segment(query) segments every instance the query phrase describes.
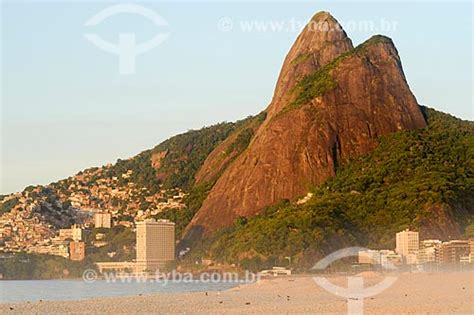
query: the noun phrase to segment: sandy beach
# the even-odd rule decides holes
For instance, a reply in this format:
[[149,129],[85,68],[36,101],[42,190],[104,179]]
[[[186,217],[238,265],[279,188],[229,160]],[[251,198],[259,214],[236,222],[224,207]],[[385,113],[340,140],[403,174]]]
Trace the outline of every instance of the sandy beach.
[[[256,283],[218,292],[170,293],[149,295],[95,299],[76,301],[50,301],[23,303],[0,304],[0,314],[32,313],[90,313],[99,314],[132,313],[189,314],[313,314],[317,313],[332,314],[343,314],[347,312],[347,303],[345,299],[332,294],[317,285],[310,276],[293,276],[287,277],[264,279]],[[449,273],[409,273],[397,274],[398,279],[393,285],[378,295],[364,299],[364,314],[474,314],[474,272],[451,272]],[[381,281],[383,275],[370,273],[360,274],[364,279],[364,285],[369,286]],[[347,278],[342,276],[330,276],[329,280],[336,285],[347,286]]]

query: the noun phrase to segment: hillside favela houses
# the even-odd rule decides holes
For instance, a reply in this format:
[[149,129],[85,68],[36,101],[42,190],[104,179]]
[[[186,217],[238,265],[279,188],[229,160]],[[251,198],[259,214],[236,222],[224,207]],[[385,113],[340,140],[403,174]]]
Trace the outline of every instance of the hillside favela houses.
[[[24,191],[5,196],[1,204],[3,208],[7,207],[9,211],[3,212],[0,216],[0,253],[10,254],[23,253],[58,256],[73,260],[83,260],[87,255],[89,245],[97,248],[107,245],[106,237],[107,231],[115,226],[122,226],[133,232],[136,222],[150,218],[170,209],[182,209],[184,205],[184,198],[187,194],[179,189],[159,189],[151,196],[144,197],[143,189],[136,187],[131,183],[120,187],[120,180],[114,177],[107,179],[107,183],[101,182],[92,184],[92,178],[101,174],[111,168],[110,164],[101,170],[91,169],[83,172],[62,182],[59,186],[52,185],[47,187],[37,186],[27,187]],[[94,241],[84,239],[94,229],[105,229],[95,234]],[[74,188],[79,190],[70,195],[63,195],[63,188]],[[134,173],[130,169],[121,176],[124,181]],[[72,242],[84,242],[83,246],[81,243],[71,245]],[[76,251],[76,255],[71,255],[71,251]],[[84,247],[84,254],[79,254]],[[63,198],[61,202],[58,197]]]
[[384,269],[389,269],[398,266],[408,266],[420,271],[447,268],[457,268],[474,264],[474,239],[464,240],[455,240],[443,241],[435,239],[419,240],[419,232],[407,230],[396,233],[396,246],[395,251],[387,249],[375,250],[371,249],[359,252],[358,263],[362,265],[366,265],[379,266]]
[[[25,253],[59,256],[70,259],[70,241],[85,241],[84,236],[94,228],[109,229],[117,225],[132,229],[136,226],[134,222],[157,216],[161,213],[170,209],[181,209],[185,206],[183,199],[188,195],[179,188],[167,189],[159,187],[154,191],[145,190],[131,180],[134,174],[134,170],[117,171],[109,164],[103,167],[87,169],[69,178],[47,186],[28,186],[24,191],[2,196],[0,203],[0,253]],[[104,239],[106,232],[97,233],[93,246],[99,247],[106,244]],[[86,257],[88,245],[86,241]],[[114,174],[109,177],[109,172]]]
[[[116,218],[112,211],[101,209],[93,209],[81,224],[73,224],[68,228],[61,228],[55,234],[52,228],[39,224],[34,224],[35,220],[31,222],[22,220],[21,216],[28,212],[29,208],[20,211],[14,210],[4,215],[0,221],[0,232],[2,240],[0,244],[0,252],[7,253],[23,252],[58,256],[75,261],[82,261],[87,257],[88,246],[99,248],[108,244],[106,237],[107,231],[116,226],[121,226],[135,232],[135,260],[129,261],[115,261],[101,262],[94,261],[100,272],[108,270],[136,272],[136,273],[147,272],[152,273],[159,269],[164,267],[175,259],[176,238],[175,233],[175,223],[165,220],[154,220],[147,215],[148,210],[139,211],[127,221]],[[468,268],[474,265],[474,239],[456,239],[452,240],[420,239],[418,231],[404,230],[395,234],[395,249],[369,249],[359,253],[358,262],[361,265],[384,268],[392,266],[403,266],[418,270],[429,270],[447,268]],[[101,229],[94,234],[94,239],[87,241],[85,236],[90,234],[92,228]],[[167,202],[182,202],[182,193],[172,198]]]
[[[39,240],[26,248],[26,252],[31,253],[53,255],[59,256],[73,260],[83,260],[85,256],[85,243],[83,242],[84,232],[84,228],[74,223],[70,228],[60,229],[58,235],[42,241]],[[82,254],[79,255],[79,248],[81,248]],[[71,250],[75,250],[75,254],[71,254]]]

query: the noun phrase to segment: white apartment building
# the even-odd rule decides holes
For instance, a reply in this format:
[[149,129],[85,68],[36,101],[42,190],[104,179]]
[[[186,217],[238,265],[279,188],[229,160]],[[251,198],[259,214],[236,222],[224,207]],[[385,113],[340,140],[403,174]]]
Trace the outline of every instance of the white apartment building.
[[106,212],[97,212],[95,213],[94,214],[94,224],[95,228],[111,228],[111,214]]
[[168,220],[157,220],[149,219],[147,220],[136,223],[136,258],[137,270],[138,272],[145,271],[154,272],[158,269],[162,268],[169,262],[174,261],[175,257],[175,224]]
[[417,256],[417,263],[420,264],[434,263],[437,262],[438,257],[440,248],[442,243],[440,240],[424,240],[420,242],[420,247]]
[[398,233],[396,233],[396,253],[400,254],[403,258],[405,262],[409,264],[416,263],[416,256],[419,250],[419,232],[409,231],[407,228],[406,230]]

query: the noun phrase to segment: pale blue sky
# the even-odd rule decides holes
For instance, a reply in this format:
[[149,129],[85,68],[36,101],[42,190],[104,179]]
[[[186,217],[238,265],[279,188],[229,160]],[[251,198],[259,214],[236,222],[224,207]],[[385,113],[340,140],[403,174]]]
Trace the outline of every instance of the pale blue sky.
[[[141,16],[125,14],[115,16],[94,27],[85,27],[83,23],[113,2],[40,2],[2,1],[1,44],[2,60],[2,129],[1,194],[17,191],[30,184],[45,184],[69,176],[86,167],[102,165],[120,158],[128,158],[143,150],[150,148],[172,135],[222,121],[233,121],[258,112],[265,108],[270,100],[283,59],[298,33],[292,28],[282,31],[253,32],[243,31],[240,27],[241,21],[307,22],[316,11],[329,10],[337,19],[351,28],[346,31],[356,45],[378,32],[392,37],[399,51],[408,81],[419,102],[462,118],[473,120],[472,79],[472,4],[444,2],[404,3],[395,4],[324,2],[268,2],[257,4],[246,2],[228,4],[216,2],[136,2],[154,11],[168,21],[169,26],[159,28]],[[135,32],[138,42],[146,41],[159,32],[169,32],[169,38],[156,48],[138,57],[135,75],[119,75],[118,70],[118,57],[100,50],[82,37],[85,32],[94,32],[111,42],[117,42],[119,32]],[[371,20],[378,28],[382,20],[396,23],[395,28],[384,32],[357,28],[353,24]],[[218,26],[223,17],[233,22],[233,29],[224,33]]]

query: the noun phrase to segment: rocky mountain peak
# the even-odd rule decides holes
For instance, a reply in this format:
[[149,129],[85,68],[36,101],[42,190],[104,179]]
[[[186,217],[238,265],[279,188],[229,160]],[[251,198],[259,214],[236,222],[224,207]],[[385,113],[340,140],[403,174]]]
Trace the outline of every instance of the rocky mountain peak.
[[348,51],[353,48],[352,42],[335,18],[325,11],[315,14],[302,31],[291,48],[284,61],[276,86],[274,95],[271,103],[267,109],[267,114],[271,117],[282,109],[283,105],[287,100],[284,98],[297,82],[307,75],[319,69],[327,64],[335,58],[343,53]]
[[[400,131],[425,127],[426,123],[418,104],[405,79],[399,55],[391,39],[384,36],[375,36],[355,48],[336,20],[328,12],[320,12],[314,16],[298,37],[284,61],[272,101],[266,110],[266,118],[256,131],[245,150],[231,162],[218,179],[187,229],[189,238],[198,237],[232,224],[236,218],[257,215],[266,207],[285,199],[293,199],[308,192],[309,187],[321,184],[330,177],[334,176],[338,168],[350,160],[369,153],[377,147],[379,136]],[[210,159],[220,155],[210,153]]]

